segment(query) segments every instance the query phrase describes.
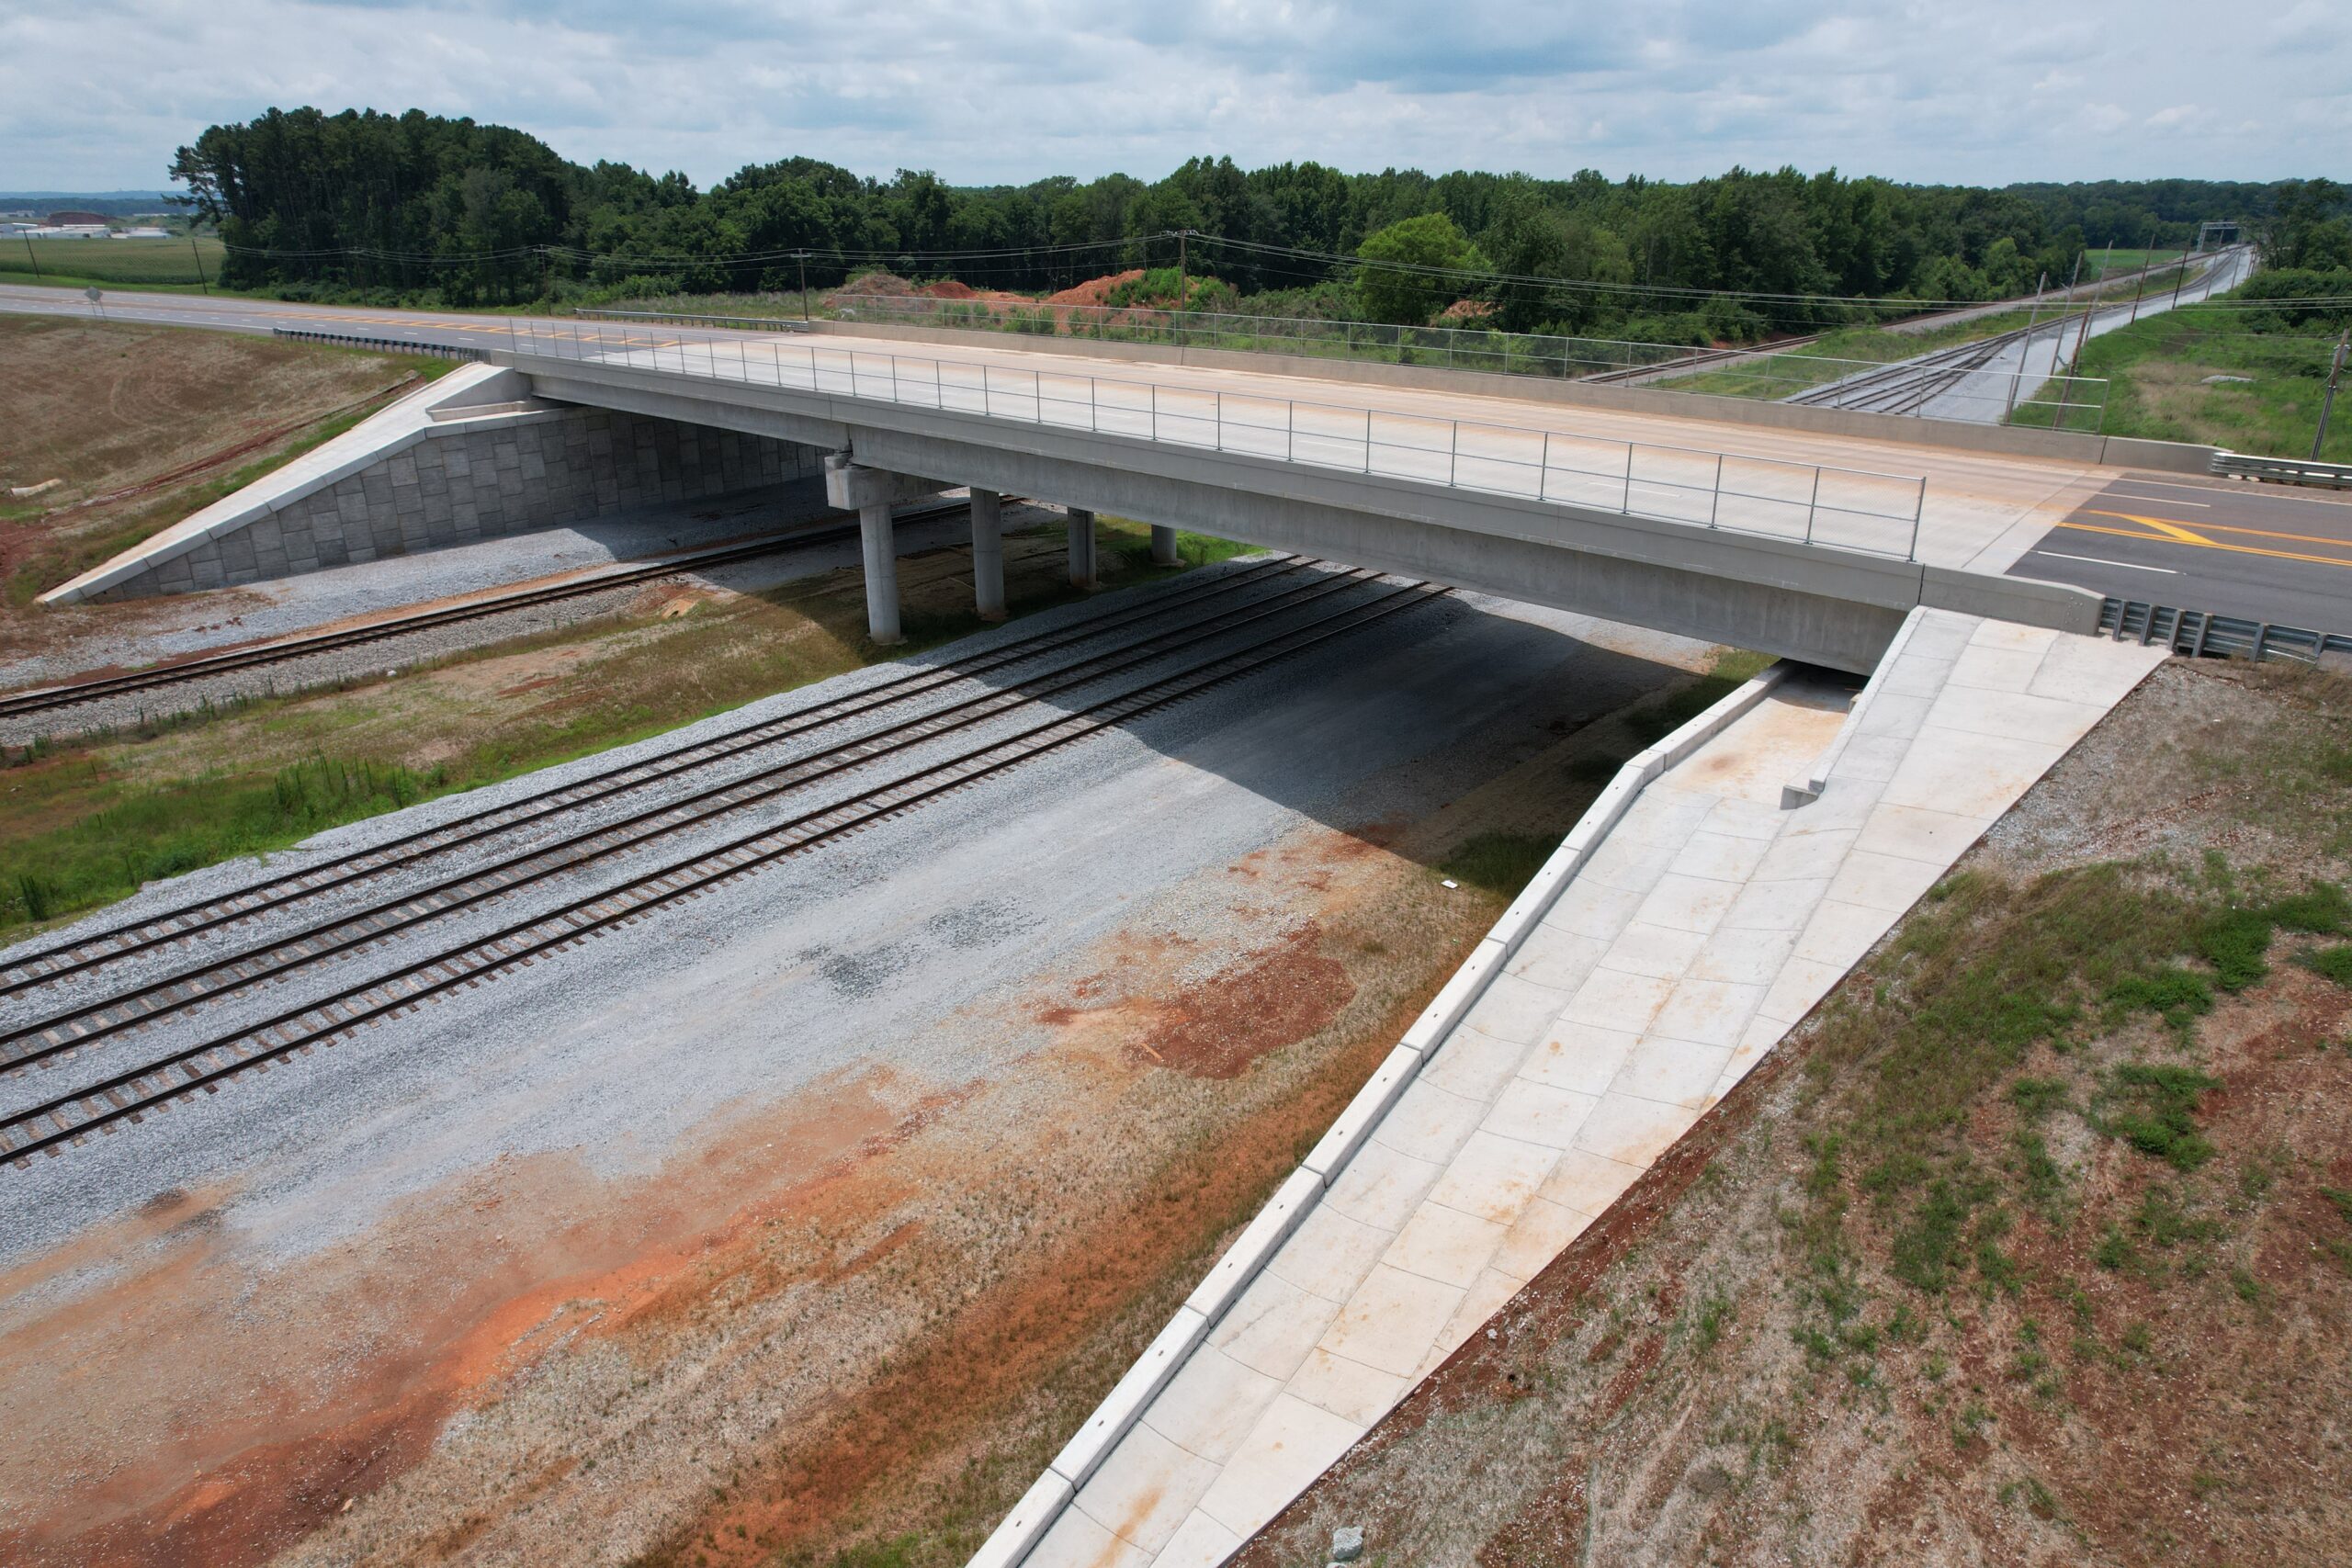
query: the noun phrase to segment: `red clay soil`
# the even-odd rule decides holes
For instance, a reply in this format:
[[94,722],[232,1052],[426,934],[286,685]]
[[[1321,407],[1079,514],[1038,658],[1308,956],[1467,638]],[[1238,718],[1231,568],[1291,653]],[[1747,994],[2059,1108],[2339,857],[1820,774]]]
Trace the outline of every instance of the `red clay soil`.
[[1110,292],[1124,284],[1138,280],[1145,275],[1138,267],[1087,280],[1047,296],[1045,302],[1054,305],[1105,306]]
[[[237,1192],[177,1193],[0,1277],[0,1402],[12,1434],[0,1454],[0,1562],[28,1565],[249,1565],[293,1549],[301,1562],[559,1561],[565,1540],[600,1560],[655,1547],[652,1562],[752,1562],[774,1545],[831,1550],[897,1506],[935,1529],[918,1484],[968,1491],[971,1455],[993,1453],[1006,1490],[967,1509],[982,1533],[1309,1139],[1342,1105],[1491,910],[1433,902],[1426,873],[1341,833],[1310,832],[1228,869],[1231,902],[1318,909],[1319,925],[1229,953],[1204,982],[1198,943],[1133,932],[1089,956],[1069,1020],[1020,1073],[944,1089],[875,1068],[714,1122],[652,1168],[604,1174],[566,1153],[499,1159],[435,1182],[344,1239],[282,1259],[247,1235]],[[1423,937],[1407,984],[1387,951],[1400,921]],[[1076,1127],[1124,1129],[1076,1147]],[[1179,1000],[1231,990],[1235,1008]]]

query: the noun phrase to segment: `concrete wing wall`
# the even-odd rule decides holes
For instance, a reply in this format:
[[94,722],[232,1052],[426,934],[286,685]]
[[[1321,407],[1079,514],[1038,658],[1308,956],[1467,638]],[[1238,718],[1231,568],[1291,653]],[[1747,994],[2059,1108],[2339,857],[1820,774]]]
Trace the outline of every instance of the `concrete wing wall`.
[[600,407],[554,406],[534,398],[527,379],[485,365],[460,370],[278,469],[45,596],[47,602],[111,601],[240,584],[604,516],[643,506],[684,502],[819,476],[821,453],[801,443]]

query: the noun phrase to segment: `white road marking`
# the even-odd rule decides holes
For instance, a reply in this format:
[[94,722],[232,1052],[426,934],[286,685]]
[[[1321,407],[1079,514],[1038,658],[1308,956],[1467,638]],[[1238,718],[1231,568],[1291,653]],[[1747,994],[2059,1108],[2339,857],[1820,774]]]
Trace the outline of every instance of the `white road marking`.
[[2075,561],[2180,576],[2180,570],[2147,565],[2038,549],[2031,553]]
[[2142,496],[2120,492],[2110,491],[2107,493],[2107,499],[2140,501],[2162,505],[2212,510],[2212,503],[2191,502],[2174,499]]

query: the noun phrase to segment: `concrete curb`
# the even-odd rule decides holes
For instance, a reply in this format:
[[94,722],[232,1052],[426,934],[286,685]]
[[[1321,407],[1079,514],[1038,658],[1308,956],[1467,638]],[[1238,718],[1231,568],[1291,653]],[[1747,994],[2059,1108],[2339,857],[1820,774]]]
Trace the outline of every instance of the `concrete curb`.
[[1175,1315],[969,1562],[969,1568],[1017,1568],[1163,1386],[1286,1241],[1458,1021],[1475,1004],[1647,784],[1687,758],[1760,703],[1790,673],[1791,664],[1778,662],[1625,763],[1309,1154],[1219,1259]]
[[1892,669],[1929,608],[1924,604],[1908,615],[1878,664],[1870,674],[1828,747],[1819,755],[1806,778],[1783,784],[1781,808],[1790,810],[1818,798],[1862,720],[1887,671]]

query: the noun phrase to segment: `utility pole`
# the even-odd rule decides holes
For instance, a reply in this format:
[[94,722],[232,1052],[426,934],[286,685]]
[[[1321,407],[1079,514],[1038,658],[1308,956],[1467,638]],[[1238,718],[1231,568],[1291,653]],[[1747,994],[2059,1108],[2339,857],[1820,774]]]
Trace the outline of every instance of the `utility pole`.
[[1188,228],[1177,231],[1180,246],[1180,288],[1175,324],[1175,341],[1181,347],[1184,339],[1184,315],[1188,308],[1189,289],[1188,239],[1195,232]]
[[[2053,336],[2052,359],[2051,377],[2054,380],[2058,375],[2059,360],[2064,350],[2064,341],[2067,329],[2066,315],[2062,313],[2061,323]],[[2067,313],[2071,312],[2074,296],[2079,284],[2081,267],[2087,251],[2079,251],[2066,290]],[[2074,368],[2071,362],[2068,367],[2066,389],[2062,393],[2062,418],[2064,407],[2071,404],[2074,378]]]
[[2087,329],[2102,295],[2105,279],[2111,262],[2113,247],[2111,242],[2106,250],[2098,280],[2094,284],[2092,295],[2086,302],[2077,338],[2074,358],[2077,366],[2087,337]]
[[2154,267],[2154,242],[2157,231],[2156,224],[2152,220],[2147,261],[2141,269],[2131,316],[2127,324],[2135,323],[2138,310],[2143,295],[2148,274]]
[[30,233],[27,232],[22,236],[37,280],[41,280],[43,276],[39,266],[37,254],[34,249]]
[[806,271],[807,250],[799,250],[793,254],[798,265],[799,284],[804,323],[810,320]]
[[2352,345],[2352,329],[2347,329],[2335,346],[2331,358],[2330,370],[2311,453],[2312,461],[2319,460],[2333,403],[2346,360],[2348,345]]
[[2171,301],[2172,306],[2177,308],[2180,301],[2180,296],[2187,277],[2188,264],[2192,252],[2190,247],[2185,246],[2176,280],[2176,284]]
[[192,260],[195,264],[200,286],[205,295],[209,298],[209,284],[201,261],[200,253],[197,247],[196,237],[191,228],[188,237],[191,248]]
[[2027,330],[2020,344],[2020,369],[2013,377],[2008,392],[2005,419],[2014,412],[2020,382],[2027,372],[2039,309],[2048,279],[2046,268],[2040,275]]

